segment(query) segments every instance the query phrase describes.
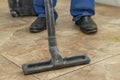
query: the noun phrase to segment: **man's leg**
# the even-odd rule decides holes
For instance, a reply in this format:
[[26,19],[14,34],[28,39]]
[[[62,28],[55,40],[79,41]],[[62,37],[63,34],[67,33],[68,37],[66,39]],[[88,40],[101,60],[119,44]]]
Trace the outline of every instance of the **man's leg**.
[[73,17],[73,19],[75,22],[80,28],[82,32],[89,34],[89,33],[93,33],[97,32],[97,27],[95,23],[91,18],[91,15],[92,17],[95,13],[95,1],[93,0],[71,0],[71,7],[70,12],[71,10],[71,14]]
[[[46,17],[45,19],[46,16],[45,11],[44,0],[34,0],[33,4],[34,2],[34,7],[37,14],[38,14],[38,18],[31,24],[30,28],[30,32],[31,32],[35,33],[40,32],[46,29]],[[58,16],[56,11],[55,10],[54,8],[54,12],[55,20],[56,20]],[[58,0],[53,0],[53,7],[55,8],[57,1]]]

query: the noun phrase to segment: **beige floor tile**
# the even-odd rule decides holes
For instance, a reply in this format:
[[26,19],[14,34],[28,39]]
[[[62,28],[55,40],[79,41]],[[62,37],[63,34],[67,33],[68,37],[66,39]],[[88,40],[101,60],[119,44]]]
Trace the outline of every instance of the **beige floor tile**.
[[93,65],[83,68],[79,70],[77,70],[71,73],[65,74],[61,76],[57,77],[59,78],[50,79],[53,80],[120,80],[120,67],[119,69],[120,63],[120,55],[116,55],[118,56],[114,56],[114,57],[103,61]]
[[8,60],[4,57],[0,55],[0,80],[39,80],[37,78],[33,77],[33,75],[28,76],[24,76],[22,73],[22,70],[17,66],[15,64]]

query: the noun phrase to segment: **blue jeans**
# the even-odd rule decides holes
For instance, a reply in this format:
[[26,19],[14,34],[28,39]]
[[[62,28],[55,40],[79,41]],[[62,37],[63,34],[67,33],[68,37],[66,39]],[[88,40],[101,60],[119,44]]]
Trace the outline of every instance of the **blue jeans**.
[[[93,0],[71,0],[71,5],[70,10],[72,17],[73,15],[73,20],[76,21],[80,19],[81,17],[86,16],[93,16],[95,13],[95,1]],[[44,0],[34,0],[34,7],[36,12],[38,13],[39,17],[45,17],[46,15],[45,16],[45,11]],[[54,9],[55,21],[58,17],[58,15],[56,11],[57,10]],[[54,7],[55,8],[57,1],[58,0],[53,0],[53,5]]]

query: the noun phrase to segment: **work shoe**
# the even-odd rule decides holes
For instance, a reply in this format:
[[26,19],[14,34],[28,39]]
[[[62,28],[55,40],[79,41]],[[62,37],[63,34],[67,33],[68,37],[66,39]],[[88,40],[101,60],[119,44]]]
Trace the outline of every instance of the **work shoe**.
[[83,17],[74,23],[79,26],[81,31],[84,33],[89,34],[98,32],[97,31],[97,26],[95,22],[93,21],[91,17],[87,16]]
[[40,32],[44,30],[46,30],[46,18],[42,18],[38,17],[31,25],[30,28],[29,28],[31,33],[35,33]]

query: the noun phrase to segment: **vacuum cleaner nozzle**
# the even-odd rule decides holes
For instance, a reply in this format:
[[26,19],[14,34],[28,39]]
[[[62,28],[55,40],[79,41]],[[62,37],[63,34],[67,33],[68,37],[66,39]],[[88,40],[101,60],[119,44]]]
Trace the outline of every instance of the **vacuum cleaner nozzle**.
[[68,57],[63,58],[63,63],[62,61],[63,64],[58,65],[54,65],[54,62],[53,64],[52,60],[40,62],[30,63],[26,64],[22,64],[24,65],[22,66],[24,74],[26,75],[35,73],[47,71],[54,70],[62,68],[75,66],[80,65],[88,64],[90,61],[89,57],[85,54],[83,55],[76,56]]

